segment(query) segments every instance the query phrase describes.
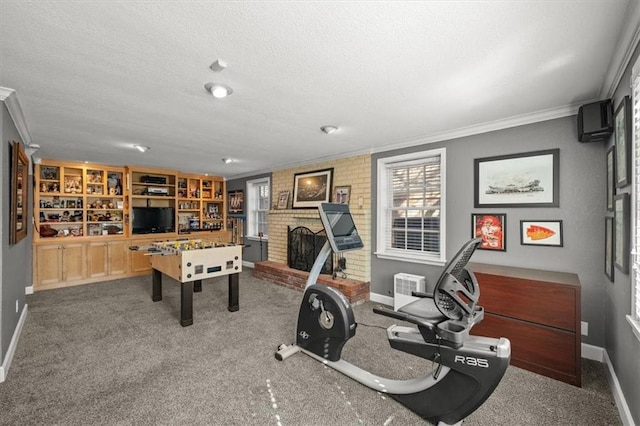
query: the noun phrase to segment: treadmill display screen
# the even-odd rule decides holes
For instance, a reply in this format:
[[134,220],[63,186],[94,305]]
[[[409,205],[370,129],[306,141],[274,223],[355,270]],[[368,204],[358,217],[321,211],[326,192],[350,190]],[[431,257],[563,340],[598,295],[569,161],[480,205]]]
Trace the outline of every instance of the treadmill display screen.
[[328,211],[327,216],[331,225],[334,237],[340,237],[349,236],[357,232],[355,225],[351,216],[349,213],[329,212]]
[[323,203],[319,208],[320,216],[332,248],[336,252],[358,249],[363,247],[362,241],[359,235],[352,217],[346,204],[341,204]]

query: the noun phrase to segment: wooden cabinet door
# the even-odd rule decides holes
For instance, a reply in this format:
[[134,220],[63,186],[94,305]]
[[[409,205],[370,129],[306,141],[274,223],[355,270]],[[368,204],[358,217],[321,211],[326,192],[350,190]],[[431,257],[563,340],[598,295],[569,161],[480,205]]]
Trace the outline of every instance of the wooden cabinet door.
[[112,241],[110,242],[96,242],[87,244],[87,256],[88,276],[89,278],[126,274],[126,258],[125,247],[128,245],[123,241]]
[[36,269],[37,273],[36,284],[36,288],[45,288],[50,285],[56,284],[62,281],[62,250],[60,245],[44,245],[42,246],[37,246],[36,253]]
[[[130,272],[149,272],[152,270],[151,263],[151,256],[145,256],[146,250],[129,250],[129,258]],[[131,245],[140,247],[151,244],[153,240],[131,240]]]
[[127,270],[127,257],[126,253],[128,250],[128,243],[124,241],[113,241],[108,243],[108,250],[107,257],[106,261],[108,266],[109,275],[118,275],[125,274]]
[[86,258],[85,245],[80,243],[68,244],[62,245],[62,277],[63,281],[75,281],[83,279],[86,277]]
[[106,276],[108,273],[108,243],[104,242],[95,242],[87,244],[87,258],[88,276],[92,278]]

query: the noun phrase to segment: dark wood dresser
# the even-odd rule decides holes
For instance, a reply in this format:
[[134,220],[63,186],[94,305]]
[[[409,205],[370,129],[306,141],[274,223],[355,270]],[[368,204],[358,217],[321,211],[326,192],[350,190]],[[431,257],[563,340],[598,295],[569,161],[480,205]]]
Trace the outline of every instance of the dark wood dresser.
[[479,304],[485,308],[485,319],[471,329],[471,334],[492,337],[506,337],[511,341],[512,351],[511,365],[512,365],[581,387],[581,308],[580,283],[577,274],[557,272],[474,263],[467,264],[475,275],[480,286],[480,295]]

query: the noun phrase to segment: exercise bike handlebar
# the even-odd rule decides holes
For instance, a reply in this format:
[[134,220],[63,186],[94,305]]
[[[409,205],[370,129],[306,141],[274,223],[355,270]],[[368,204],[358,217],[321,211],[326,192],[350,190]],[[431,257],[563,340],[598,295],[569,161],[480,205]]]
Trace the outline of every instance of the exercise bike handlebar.
[[435,326],[431,323],[420,319],[414,316],[410,315],[406,313],[395,311],[387,308],[381,307],[374,307],[372,312],[405,321],[421,326],[425,327],[431,330],[435,330]]

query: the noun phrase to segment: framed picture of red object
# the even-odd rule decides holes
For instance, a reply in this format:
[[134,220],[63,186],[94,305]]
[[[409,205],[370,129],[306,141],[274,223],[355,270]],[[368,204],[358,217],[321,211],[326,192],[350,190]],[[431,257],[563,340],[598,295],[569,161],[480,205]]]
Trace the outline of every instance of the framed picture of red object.
[[489,213],[487,214],[472,214],[472,238],[481,237],[482,242],[477,249],[499,251],[506,251],[506,214]]
[[563,247],[562,220],[520,220],[520,237],[521,245],[550,246]]

